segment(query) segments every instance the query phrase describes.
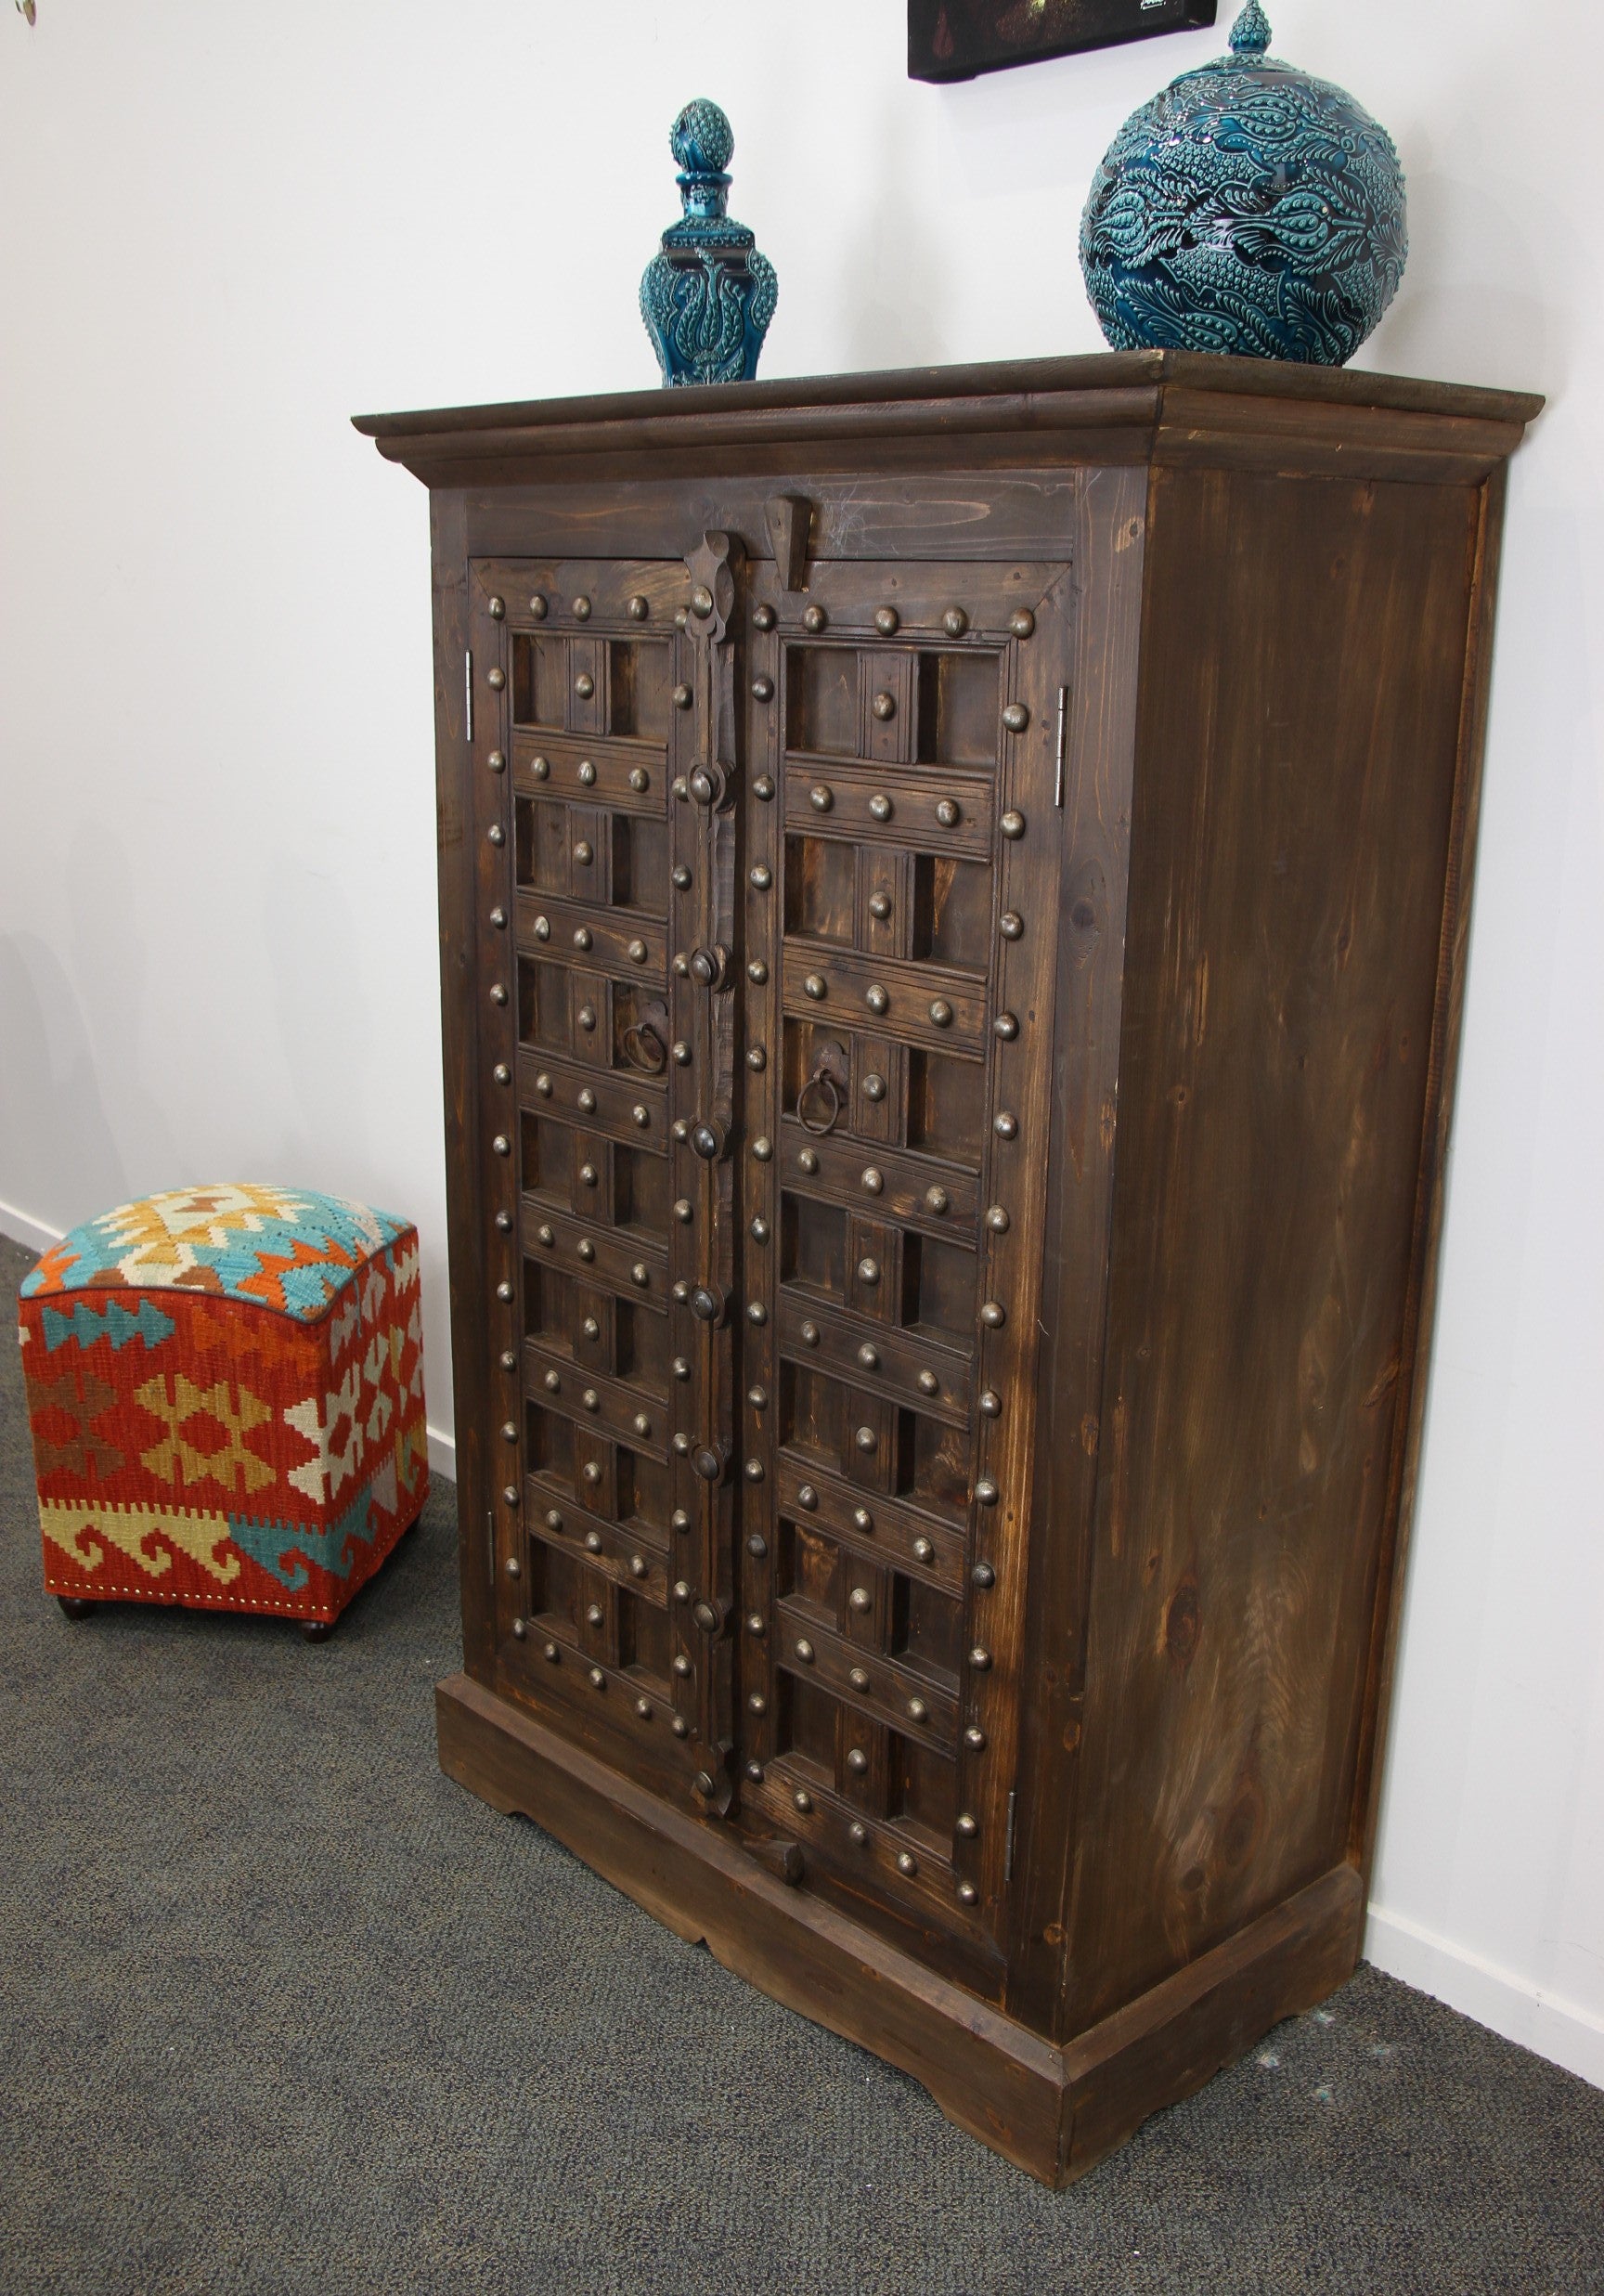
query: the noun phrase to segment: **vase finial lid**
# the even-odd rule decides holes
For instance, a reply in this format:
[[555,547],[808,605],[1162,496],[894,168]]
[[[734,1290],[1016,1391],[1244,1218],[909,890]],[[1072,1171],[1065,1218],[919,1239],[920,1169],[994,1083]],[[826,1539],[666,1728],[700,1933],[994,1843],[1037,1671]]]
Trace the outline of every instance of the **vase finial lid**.
[[1251,58],[1262,56],[1271,45],[1272,30],[1260,0],[1247,0],[1232,30],[1229,45],[1235,55]]

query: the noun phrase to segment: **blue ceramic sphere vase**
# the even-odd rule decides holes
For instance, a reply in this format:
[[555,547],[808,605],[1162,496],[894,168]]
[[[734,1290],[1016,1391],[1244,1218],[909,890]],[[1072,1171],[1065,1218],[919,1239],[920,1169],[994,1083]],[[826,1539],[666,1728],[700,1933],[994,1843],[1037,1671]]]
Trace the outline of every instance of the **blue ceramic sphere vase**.
[[670,147],[679,166],[683,216],[664,232],[660,247],[642,277],[640,300],[642,318],[655,348],[666,386],[752,381],[778,297],[778,278],[770,261],[756,250],[754,232],[728,216],[729,166],[734,141],[729,119],[717,104],[700,98],[684,107],[671,129]]
[[1407,257],[1405,188],[1398,155],[1389,135],[1345,92],[1268,56],[1271,29],[1259,0],[1248,0],[1231,34],[1231,54],[1183,76],[1126,122],[1094,178],[1082,221],[1080,253],[1087,288],[1106,339],[1117,349],[1164,347],[1336,366],[1346,364],[1374,330],[1397,292]]

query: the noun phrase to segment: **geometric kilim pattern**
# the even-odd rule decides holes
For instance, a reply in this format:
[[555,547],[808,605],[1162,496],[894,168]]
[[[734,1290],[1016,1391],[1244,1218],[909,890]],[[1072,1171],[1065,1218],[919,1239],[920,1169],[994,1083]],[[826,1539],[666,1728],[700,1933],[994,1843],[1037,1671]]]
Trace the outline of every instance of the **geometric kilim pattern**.
[[48,1591],[59,1595],[273,1612],[305,1620],[333,1620],[419,1514],[429,1489],[417,1231],[395,1217],[310,1192],[231,1185],[181,1191],[122,1208],[74,1231],[43,1258],[22,1284],[19,1309]]

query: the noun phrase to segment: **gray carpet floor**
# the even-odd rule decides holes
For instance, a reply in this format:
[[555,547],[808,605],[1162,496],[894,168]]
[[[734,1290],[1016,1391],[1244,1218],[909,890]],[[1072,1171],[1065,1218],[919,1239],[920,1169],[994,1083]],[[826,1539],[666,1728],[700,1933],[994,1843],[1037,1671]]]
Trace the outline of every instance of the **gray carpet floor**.
[[[1228,2291],[1597,2291],[1604,2290],[1604,2095],[1370,1969],[1067,2193],[1052,2196],[950,2127],[912,2081],[764,1999],[657,1926],[530,1823],[500,1817],[441,1777],[433,1759],[432,1683],[458,1664],[452,1488],[437,1485],[424,1521],[320,1649],[280,1624],[127,1607],[74,1627],[44,1594],[17,1350],[0,1346],[0,1624],[6,1789],[0,1803],[0,2289],[89,2295],[405,2296],[407,2291],[658,2296]],[[0,1242],[0,1283],[12,1297],[28,1255]]]

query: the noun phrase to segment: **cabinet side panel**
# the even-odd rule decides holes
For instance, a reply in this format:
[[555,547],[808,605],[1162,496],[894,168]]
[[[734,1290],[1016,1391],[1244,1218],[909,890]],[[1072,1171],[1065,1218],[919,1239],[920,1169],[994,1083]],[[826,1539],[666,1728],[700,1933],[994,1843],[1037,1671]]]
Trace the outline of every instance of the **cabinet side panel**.
[[1089,1629],[1080,1836],[1075,1857],[1070,2030],[1106,2014],[1345,1858],[1380,1556],[1387,1542],[1395,1413],[1411,1380],[1411,1277],[1479,505],[1472,487],[1292,481],[1244,472],[1156,473],[1150,508],[1108,1335]]
[[466,1664],[482,1674],[490,1665],[488,1484],[485,1455],[485,1336],[488,1323],[477,1148],[480,1066],[476,1033],[474,877],[467,738],[465,660],[469,639],[468,572],[463,497],[455,491],[431,496],[439,911],[449,1261],[459,1510],[459,1567]]

